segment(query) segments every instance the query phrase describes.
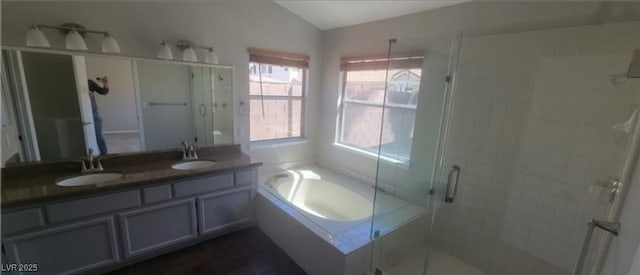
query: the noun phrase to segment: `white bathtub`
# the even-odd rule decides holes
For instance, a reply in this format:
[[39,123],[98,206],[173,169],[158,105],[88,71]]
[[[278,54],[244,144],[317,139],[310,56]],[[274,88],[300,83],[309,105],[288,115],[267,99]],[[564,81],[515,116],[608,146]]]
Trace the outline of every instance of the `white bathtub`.
[[296,171],[290,170],[271,176],[265,183],[268,187],[273,188],[280,197],[289,202],[299,209],[305,212],[320,218],[335,221],[354,222],[370,218],[373,212],[373,205],[372,201],[359,194],[340,185],[323,179],[311,178],[306,177],[303,173]]
[[[410,221],[423,216],[424,209],[389,194],[381,193],[375,194],[374,188],[370,185],[327,169],[314,166],[286,170],[262,171],[256,206],[256,214],[258,226],[310,275],[339,274],[364,274],[368,270],[371,257],[371,236],[374,232],[383,236],[377,240],[385,238],[385,234]],[[377,199],[374,212],[374,195]],[[375,222],[372,217],[375,211]]]

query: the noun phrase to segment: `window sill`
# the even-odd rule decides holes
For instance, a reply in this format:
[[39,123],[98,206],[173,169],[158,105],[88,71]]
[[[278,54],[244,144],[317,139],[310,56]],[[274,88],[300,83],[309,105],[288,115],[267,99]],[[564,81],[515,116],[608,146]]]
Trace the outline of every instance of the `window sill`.
[[380,156],[378,159],[378,155],[367,151],[350,146],[336,142],[332,143],[332,145],[337,148],[351,153],[353,153],[376,161],[380,161],[387,164],[395,165],[403,169],[409,169],[410,160],[404,161],[391,158],[384,156]]
[[295,137],[293,138],[288,138],[268,140],[256,141],[251,141],[250,144],[250,150],[257,149],[272,148],[276,147],[289,146],[304,144],[308,143],[308,139],[307,139],[300,137]]

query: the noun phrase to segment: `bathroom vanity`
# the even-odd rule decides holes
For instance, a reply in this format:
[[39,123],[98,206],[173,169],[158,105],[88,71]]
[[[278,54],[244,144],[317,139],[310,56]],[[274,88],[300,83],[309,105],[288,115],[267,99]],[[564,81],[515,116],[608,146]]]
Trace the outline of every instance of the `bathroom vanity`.
[[16,263],[25,270],[16,270],[10,274],[28,273],[27,266],[44,274],[55,274],[98,273],[113,269],[210,238],[254,225],[254,199],[257,183],[257,168],[261,163],[252,162],[248,156],[240,152],[239,145],[198,148],[199,159],[215,161],[210,167],[190,170],[178,170],[171,167],[181,161],[181,151],[166,151],[117,155],[103,159],[104,170],[117,171],[123,174],[122,178],[99,184],[78,186],[59,186],[54,183],[58,180],[80,172],[80,162],[59,161],[54,163],[28,165],[3,169],[2,208],[2,251],[3,263]]

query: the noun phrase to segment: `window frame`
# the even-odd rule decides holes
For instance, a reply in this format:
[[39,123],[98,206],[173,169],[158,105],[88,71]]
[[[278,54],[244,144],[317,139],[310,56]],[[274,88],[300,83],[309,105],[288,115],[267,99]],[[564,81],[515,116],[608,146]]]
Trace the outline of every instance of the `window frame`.
[[[389,79],[385,79],[385,101],[382,103],[372,103],[359,100],[354,100],[346,98],[346,86],[349,72],[366,71],[375,71],[375,69],[367,70],[344,70],[340,69],[340,94],[338,108],[338,116],[336,128],[336,134],[334,140],[334,145],[338,148],[347,150],[357,154],[366,156],[367,157],[377,159],[393,164],[397,164],[404,167],[408,166],[412,158],[412,152],[410,152],[408,157],[389,156],[389,155],[382,153],[380,146],[377,151],[371,151],[361,147],[350,144],[344,142],[345,124],[345,106],[349,104],[374,107],[382,109],[384,120],[384,114],[387,109],[393,109],[412,110],[417,114],[417,102],[415,106],[410,105],[388,104],[386,100]],[[415,128],[416,119],[413,122]],[[408,71],[411,69],[404,69]],[[389,78],[388,74],[386,77]]]
[[[288,96],[275,95],[252,95],[250,90],[249,93],[249,107],[251,104],[251,100],[257,99],[258,100],[282,100],[287,99],[288,105],[290,109],[294,100],[300,100],[301,104],[300,121],[300,136],[255,140],[251,140],[251,125],[249,125],[249,139],[251,146],[259,147],[272,145],[276,145],[284,143],[295,143],[306,140],[306,118],[308,81],[308,68],[298,68],[291,66],[272,64],[255,62],[249,61],[249,64],[257,64],[259,72],[262,66],[265,66],[265,71],[267,66],[278,66],[288,68],[294,68],[302,70],[301,96],[287,95]],[[291,110],[289,113],[289,122],[293,118]]]

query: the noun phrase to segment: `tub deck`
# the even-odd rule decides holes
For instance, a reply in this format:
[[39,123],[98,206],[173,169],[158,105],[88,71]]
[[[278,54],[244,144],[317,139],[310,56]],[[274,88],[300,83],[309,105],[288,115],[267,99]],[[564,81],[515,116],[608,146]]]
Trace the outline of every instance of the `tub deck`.
[[337,184],[369,200],[374,206],[374,218],[369,217],[361,220],[353,221],[338,221],[319,217],[300,209],[284,198],[271,186],[265,184],[269,178],[282,172],[274,172],[261,175],[260,182],[259,194],[290,215],[314,233],[337,248],[345,254],[349,253],[370,243],[372,235],[383,236],[406,223],[427,213],[427,208],[411,203],[393,195],[379,191],[374,201],[375,189],[370,185],[335,172],[331,170],[315,166],[309,166],[291,169],[305,178],[319,179]]

